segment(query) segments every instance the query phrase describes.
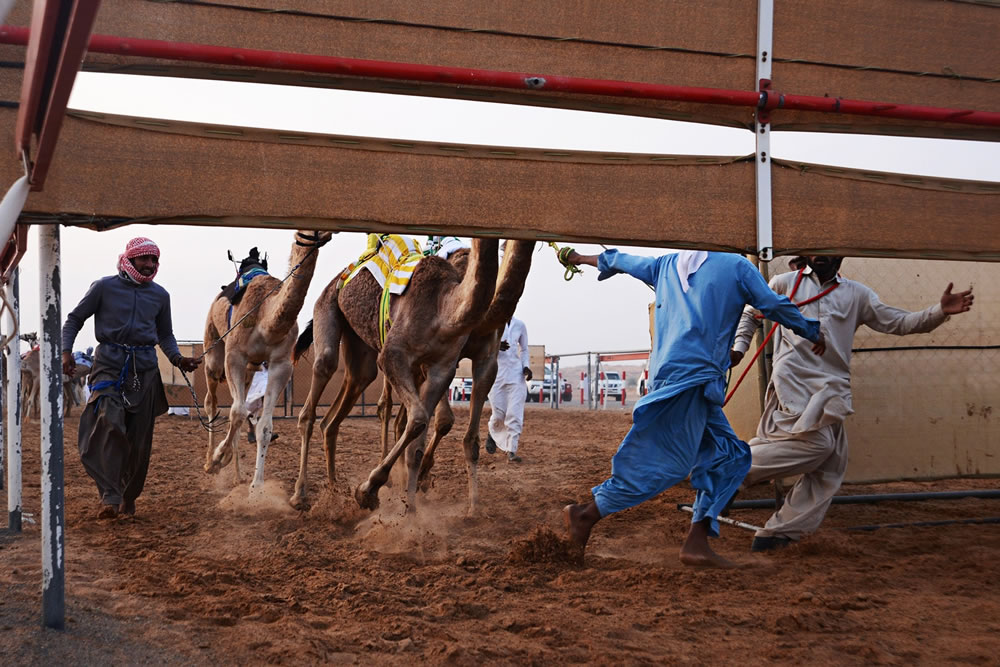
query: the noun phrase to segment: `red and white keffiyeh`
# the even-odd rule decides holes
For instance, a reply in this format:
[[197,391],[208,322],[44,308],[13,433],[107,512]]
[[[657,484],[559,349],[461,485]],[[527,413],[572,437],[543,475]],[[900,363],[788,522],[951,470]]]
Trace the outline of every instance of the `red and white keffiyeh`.
[[158,270],[158,264],[152,275],[146,276],[139,272],[134,266],[130,260],[133,258],[148,255],[153,255],[159,258],[160,251],[157,245],[150,239],[143,237],[137,237],[129,241],[124,252],[119,256],[118,265],[118,270],[125,273],[128,277],[138,283],[147,283],[152,282]]

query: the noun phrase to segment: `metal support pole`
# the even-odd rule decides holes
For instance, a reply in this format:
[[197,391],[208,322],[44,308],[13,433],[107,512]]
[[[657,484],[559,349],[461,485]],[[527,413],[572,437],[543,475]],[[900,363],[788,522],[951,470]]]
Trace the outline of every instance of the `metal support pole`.
[[41,469],[42,567],[42,604],[43,626],[59,630],[64,627],[65,579],[64,539],[65,535],[64,506],[63,417],[63,395],[61,360],[61,304],[60,229],[57,224],[39,226],[40,303],[41,307],[40,370],[41,379]]
[[[765,111],[758,109],[755,119],[756,137],[756,200],[757,222],[757,255],[764,262],[770,261],[773,257],[771,162],[769,119]],[[757,92],[765,90],[770,86],[773,39],[773,0],[758,0],[757,61]]]
[[[8,523],[9,531],[20,532],[22,528],[22,488],[21,423],[21,393],[20,348],[19,339],[15,335],[9,345],[6,363],[8,377],[6,403],[7,419],[6,437],[7,455],[7,489]],[[19,269],[15,268],[9,283],[5,287],[7,298],[13,311],[7,315],[10,326],[6,327],[13,333],[19,318]]]
[[591,353],[587,352],[587,377],[586,381],[587,395],[587,405],[588,409],[593,409],[593,400],[592,402],[593,393],[592,389],[593,377],[591,362]]
[[560,362],[559,357],[555,357],[555,374],[556,386],[554,390],[556,395],[555,408],[558,409],[562,400],[561,393],[562,395],[562,379],[560,369]]

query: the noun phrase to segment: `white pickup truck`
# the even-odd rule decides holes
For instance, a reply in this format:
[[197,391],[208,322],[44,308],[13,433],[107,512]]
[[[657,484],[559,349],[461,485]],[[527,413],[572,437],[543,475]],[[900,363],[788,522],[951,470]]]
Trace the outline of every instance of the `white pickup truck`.
[[605,398],[608,399],[613,398],[618,400],[622,400],[624,389],[624,382],[619,372],[609,371],[603,373],[604,379],[599,380],[599,392],[603,391]]
[[471,377],[465,378],[458,377],[453,379],[450,386],[450,394],[452,402],[463,401],[467,401],[471,399],[473,380]]
[[[555,384],[551,373],[545,373],[544,382],[539,379],[533,379],[527,383],[527,401],[532,402],[537,402],[541,399],[543,401],[550,401],[552,388]],[[572,399],[572,384],[566,379],[560,381],[560,399],[563,403]]]

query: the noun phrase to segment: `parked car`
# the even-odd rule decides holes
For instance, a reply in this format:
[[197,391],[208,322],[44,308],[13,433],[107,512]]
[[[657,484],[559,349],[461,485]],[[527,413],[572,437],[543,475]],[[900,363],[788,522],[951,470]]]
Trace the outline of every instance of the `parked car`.
[[[527,393],[527,401],[531,402],[546,401],[550,401],[552,388],[555,384],[551,373],[546,373],[544,380],[534,379],[528,382]],[[560,389],[560,400],[564,402],[568,401],[572,399],[572,384],[566,379],[561,379],[559,383]]]
[[470,400],[472,391],[473,378],[461,378],[455,377],[451,383],[450,388],[450,395],[452,401]]
[[604,373],[604,379],[599,381],[599,391],[603,391],[606,400],[613,398],[617,400],[622,400],[624,389],[624,382],[618,372],[608,371]]

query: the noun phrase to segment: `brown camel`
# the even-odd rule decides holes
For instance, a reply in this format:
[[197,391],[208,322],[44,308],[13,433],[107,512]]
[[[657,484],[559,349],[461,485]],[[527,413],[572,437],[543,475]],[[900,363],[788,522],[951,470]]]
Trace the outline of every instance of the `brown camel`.
[[[487,313],[469,337],[459,357],[472,360],[473,384],[469,405],[470,411],[469,423],[463,440],[468,478],[469,514],[475,514],[478,497],[477,466],[479,455],[479,434],[482,411],[488,394],[496,378],[499,344],[505,325],[513,315],[524,289],[535,245],[534,241],[511,240],[505,242],[504,258],[499,271],[496,291]],[[418,487],[425,491],[430,487],[430,472],[434,462],[434,454],[439,443],[450,431],[455,421],[448,398],[444,396],[435,408],[433,436],[423,455],[418,477]],[[383,439],[387,438],[388,424],[388,409],[391,404],[391,387],[385,386],[379,404],[386,403],[383,425]],[[460,272],[464,270],[468,255],[468,251],[460,250],[450,255],[449,260]],[[406,419],[405,409],[401,408],[397,416],[396,429],[398,435]]]
[[[390,451],[384,453],[382,461],[355,491],[355,498],[362,508],[375,509],[379,505],[378,491],[386,482],[392,466],[405,449],[408,473],[407,494],[410,510],[415,509],[417,476],[430,415],[448,388],[467,339],[486,313],[496,287],[498,240],[475,239],[463,274],[450,263],[436,256],[425,257],[417,264],[405,293],[390,297],[390,327],[383,346],[379,342],[379,305],[383,291],[374,277],[364,270],[338,290],[339,279],[330,283],[315,304],[311,340],[316,341],[311,388],[297,421],[302,439],[299,476],[290,502],[297,507],[306,506],[308,450],[318,399],[338,365],[340,342],[344,340],[345,377],[337,398],[322,422],[329,483],[335,482],[335,453],[339,424],[346,418],[364,389],[376,378],[379,367],[399,397],[408,415],[406,426]],[[296,350],[303,351],[309,344],[305,333]],[[379,405],[380,414],[384,414],[385,405]]]
[[269,370],[267,387],[260,416],[256,426],[257,457],[251,490],[262,483],[266,453],[273,431],[272,416],[277,397],[289,381],[293,368],[291,353],[298,335],[297,319],[314,272],[319,248],[331,239],[331,232],[296,231],[290,259],[290,275],[283,283],[271,275],[260,275],[251,281],[229,317],[230,301],[221,293],[214,299],[208,315],[204,336],[207,389],[205,404],[207,414],[214,416],[217,409],[216,391],[220,381],[226,379],[232,398],[227,435],[216,448],[213,434],[210,430],[205,471],[213,474],[233,460],[236,483],[241,481],[237,446],[241,430],[248,415],[245,399],[250,377],[248,369],[267,361]]

